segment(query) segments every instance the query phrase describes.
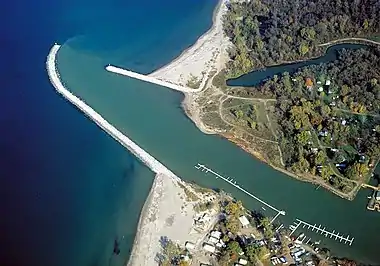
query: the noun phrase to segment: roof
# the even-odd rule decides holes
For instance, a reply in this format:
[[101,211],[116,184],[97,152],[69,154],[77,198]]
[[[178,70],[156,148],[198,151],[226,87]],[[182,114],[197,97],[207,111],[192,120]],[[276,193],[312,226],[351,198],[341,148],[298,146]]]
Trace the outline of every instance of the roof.
[[211,252],[212,254],[215,250],[215,246],[213,246],[209,244],[205,243],[203,246],[203,248],[207,251]]
[[195,246],[194,243],[190,242],[186,242],[185,247],[188,249],[194,249]]
[[238,262],[238,263],[242,265],[245,265],[249,262],[247,260],[240,258]]
[[239,220],[243,227],[244,226],[248,226],[250,224],[248,220],[245,216],[241,216],[240,215]]
[[220,238],[222,233],[219,231],[212,231],[210,234],[211,236],[219,239]]

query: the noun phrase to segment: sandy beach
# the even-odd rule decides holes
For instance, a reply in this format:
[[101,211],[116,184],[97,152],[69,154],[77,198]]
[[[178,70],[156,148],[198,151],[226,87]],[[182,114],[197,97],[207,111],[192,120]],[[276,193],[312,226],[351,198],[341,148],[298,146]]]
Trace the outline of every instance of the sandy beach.
[[[161,238],[165,238],[169,239],[183,247],[187,241],[199,244],[203,234],[194,228],[194,220],[197,214],[194,209],[195,204],[216,197],[211,193],[208,195],[194,191],[190,185],[162,174],[157,174],[154,181],[152,188],[142,210],[136,235],[128,266],[158,265],[159,256],[162,252]],[[199,197],[197,200],[189,200],[184,190],[184,187]]]
[[209,75],[212,70],[219,70],[223,68],[228,58],[226,50],[231,44],[227,37],[224,35],[222,18],[227,10],[226,4],[227,0],[221,0],[218,4],[213,15],[213,26],[197,40],[195,44],[186,50],[178,57],[176,59],[165,66],[151,73],[150,76],[175,83],[181,85],[186,85],[191,75],[196,77],[203,82],[203,86]]
[[[213,74],[217,73],[224,68],[229,59],[227,51],[232,45],[229,39],[225,36],[223,28],[223,17],[227,10],[227,0],[220,0],[213,14],[213,24],[211,28],[197,40],[195,44],[186,50],[177,58],[170,63],[150,74],[150,76],[181,85],[186,85],[191,76],[197,77],[200,81],[200,87],[205,88],[211,86]],[[216,134],[215,130],[208,127],[201,120],[199,111],[200,109],[197,103],[198,93],[185,93],[185,98],[181,105],[188,116],[204,134]]]

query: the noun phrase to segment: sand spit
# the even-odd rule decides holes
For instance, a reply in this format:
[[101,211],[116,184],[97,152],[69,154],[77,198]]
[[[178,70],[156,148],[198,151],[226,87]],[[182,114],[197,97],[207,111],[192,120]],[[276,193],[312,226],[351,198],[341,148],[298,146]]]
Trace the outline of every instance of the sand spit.
[[185,86],[191,75],[195,76],[200,80],[202,80],[200,87],[203,87],[212,70],[219,70],[223,68],[228,58],[226,51],[231,44],[227,37],[224,35],[223,26],[223,16],[227,10],[227,0],[221,0],[215,10],[213,17],[213,26],[197,40],[195,44],[186,50],[176,59],[165,66],[151,73],[150,76],[176,83]]

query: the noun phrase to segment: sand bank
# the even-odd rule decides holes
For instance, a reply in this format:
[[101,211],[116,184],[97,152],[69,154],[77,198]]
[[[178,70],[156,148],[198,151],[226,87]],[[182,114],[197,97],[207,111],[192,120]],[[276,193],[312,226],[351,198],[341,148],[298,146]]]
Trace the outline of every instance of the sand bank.
[[[198,201],[189,201],[184,192],[183,185],[192,190],[191,186],[183,182],[180,182],[159,173],[156,177],[149,195],[142,210],[133,248],[128,264],[128,266],[149,266],[158,265],[158,260],[162,251],[161,238],[167,238],[173,241],[183,247],[187,240],[197,244],[202,238],[202,233],[194,229],[194,220],[196,213],[194,210],[194,205],[201,201],[201,197]],[[202,200],[204,200],[205,195],[202,193]]]
[[227,11],[226,0],[221,0],[215,10],[213,16],[213,24],[211,28],[197,40],[195,44],[186,50],[176,59],[165,66],[151,73],[150,76],[177,83],[177,84],[185,86],[191,75],[195,76],[200,80],[202,80],[200,88],[203,87],[212,70],[219,70],[223,68],[228,58],[226,51],[231,44],[227,37],[224,34],[222,18],[226,11]]

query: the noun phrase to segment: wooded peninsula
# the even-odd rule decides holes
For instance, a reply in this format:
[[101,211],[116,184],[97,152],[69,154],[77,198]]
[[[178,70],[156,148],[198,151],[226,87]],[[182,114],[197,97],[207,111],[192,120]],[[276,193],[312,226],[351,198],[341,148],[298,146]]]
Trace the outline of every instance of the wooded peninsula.
[[[362,184],[368,182],[380,157],[380,3],[376,0],[316,0],[312,1],[300,0],[254,0],[230,2],[224,20],[225,33],[233,44],[228,52],[230,58],[225,70],[215,75],[212,86],[206,89],[196,102],[202,107],[200,112],[203,123],[277,169],[295,177],[318,184],[345,198],[352,199]],[[304,66],[290,73],[284,72],[260,81],[255,87],[232,87],[226,85],[226,80],[257,70],[266,71],[266,67],[304,61],[324,55],[327,48],[335,44],[348,42],[362,44],[358,49],[338,49],[335,60]]]

